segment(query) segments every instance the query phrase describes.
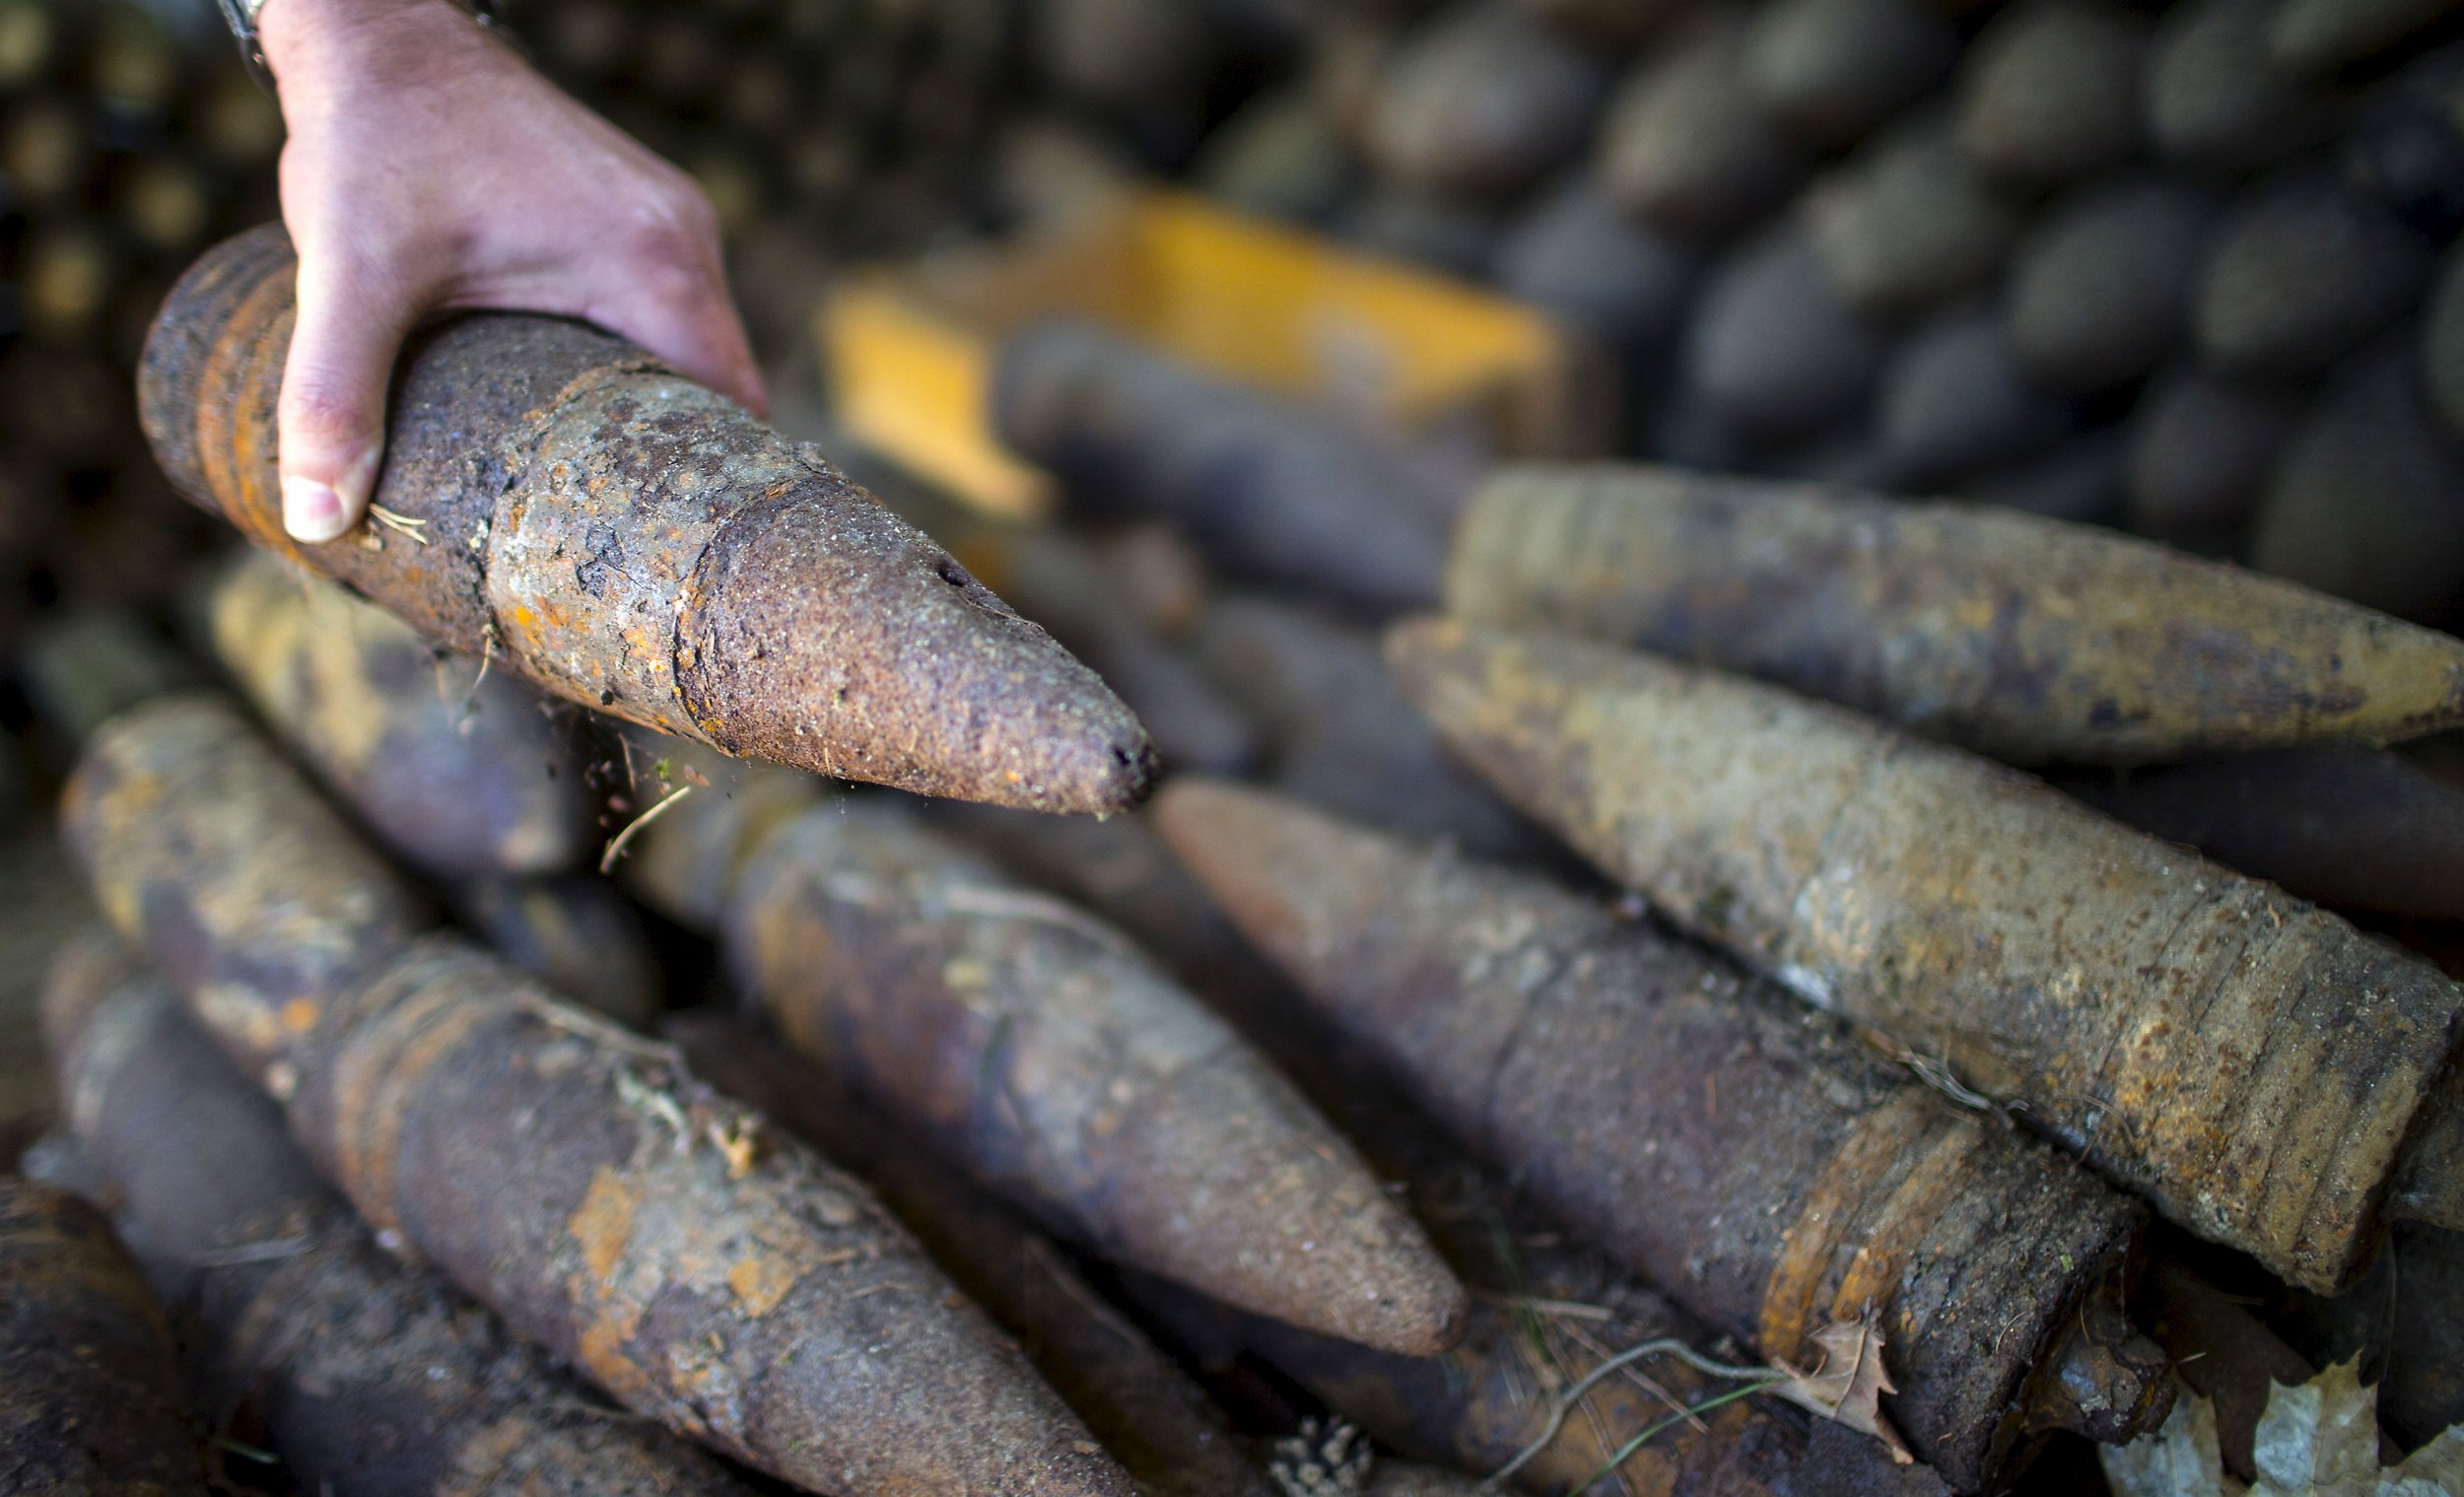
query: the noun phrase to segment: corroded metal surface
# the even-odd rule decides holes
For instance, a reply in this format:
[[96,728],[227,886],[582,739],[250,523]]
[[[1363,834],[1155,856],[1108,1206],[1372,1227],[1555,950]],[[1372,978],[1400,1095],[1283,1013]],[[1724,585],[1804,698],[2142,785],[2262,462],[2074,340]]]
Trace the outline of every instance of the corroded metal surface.
[[2464,643],[2301,587],[2097,529],[1989,508],[1902,503],[1851,492],[1634,466],[1513,470],[1491,481],[1467,513],[1450,563],[1446,603],[1460,617],[1512,628],[1553,628],[1763,677],[2015,763],[2139,763],[2326,739],[2385,742],[2464,722]]
[[1020,1359],[856,1183],[692,1080],[669,1051],[630,1037],[474,948],[367,912],[399,910],[407,897],[226,702],[176,699],[124,715],[93,744],[67,804],[70,833],[117,924],[171,978],[190,1013],[288,1105],[292,1132],[361,1213],[628,1406],[789,1482],[863,1497],[940,1486],[1050,1494],[1126,1494],[1129,1481]]
[[1448,740],[1506,794],[1682,925],[1731,948],[1811,1002],[1880,1033],[2022,1115],[2193,1231],[2249,1253],[2292,1281],[2330,1290],[2365,1260],[2381,1233],[2380,1205],[2429,1090],[2456,1048],[2464,992],[2430,966],[2276,890],[2129,830],[2019,774],[1778,690],[1599,646],[1446,623],[1412,623],[1390,636],[1390,660]]
[[1260,1313],[1406,1352],[1441,1350],[1461,1326],[1462,1291],[1409,1217],[1395,1205],[1347,1145],[1263,1057],[1109,926],[1067,904],[1022,887],[890,806],[829,803],[779,830],[749,865],[728,915],[726,948],[737,977],[790,1043],[932,1136],[996,1190],[1110,1259],[1147,1268]]
[[62,830],[112,924],[166,975],[236,1062],[279,1095],[298,1082],[296,1049],[335,998],[372,975],[429,919],[420,901],[292,768],[264,744],[229,698],[200,693],[164,699],[116,718],[91,739],[63,797]]
[[699,1074],[863,1177],[950,1275],[1015,1338],[1035,1365],[1130,1473],[1158,1497],[1265,1497],[1266,1479],[1222,1414],[1182,1371],[1080,1277],[1051,1241],[969,1185],[886,1116],[846,1092],[751,1023],[706,1011],[680,1016],[661,1028]]
[[[1980,1485],[2023,1438],[2030,1387],[2097,1284],[2121,1271],[2143,1216],[2138,1207],[2041,1146],[1953,1106],[1862,1053],[1841,1025],[1820,1021],[1727,962],[1541,879],[1348,826],[1277,796],[1183,780],[1156,806],[1165,836],[1248,932],[1335,1020],[1407,1079],[1421,1104],[1549,1206],[1711,1321],[1799,1366],[1819,1359],[1812,1337],[1832,1323],[1878,1316],[1899,1392],[1885,1404],[1918,1449],[1957,1486]],[[2116,1367],[2096,1390],[2100,1403],[2144,1420],[2166,1385],[2151,1345],[2146,1368]]]
[[73,1196],[26,1181],[0,1177],[0,1491],[118,1497],[189,1497],[206,1492],[203,1465],[182,1405],[168,1330],[136,1267],[100,1212]]
[[734,753],[919,791],[1062,811],[1117,810],[1143,793],[1154,756],[1142,728],[1097,678],[920,534],[807,448],[788,445],[737,407],[608,335],[557,318],[493,313],[457,318],[413,340],[398,385],[376,504],[398,517],[328,545],[304,549],[282,532],[274,460],[275,405],[294,315],[290,244],[271,226],[212,250],[174,290],[147,347],[139,392],[148,437],[175,486],[264,546],[332,576],[451,649],[489,655],[554,694]]
[[46,1026],[62,1094],[75,1099],[71,1127],[121,1202],[139,1259],[194,1336],[188,1354],[217,1428],[243,1404],[259,1417],[286,1468],[305,1488],[350,1497],[737,1497],[745,1489],[687,1442],[603,1403],[434,1274],[384,1254],[284,1135],[280,1111],[244,1083],[178,1009],[175,995],[99,932],[55,965],[46,999]]
[[[1063,823],[982,807],[939,805],[935,815],[995,849],[1006,863],[1104,911],[1237,1024],[1341,1126],[1381,1175],[1405,1186],[1415,1216],[1473,1293],[1465,1340],[1440,1358],[1403,1358],[1245,1317],[1235,1334],[1395,1448],[1481,1471],[1493,1470],[1539,1430],[1544,1388],[1565,1383],[1622,1335],[1675,1334],[1705,1348],[1714,1332],[1595,1253],[1569,1246],[1557,1222],[1508,1202],[1505,1188],[1472,1164],[1364,1048],[1325,1022],[1254,949],[1154,832],[1155,806],[1129,817]],[[1877,1444],[1842,1430],[1814,1429],[1791,1411],[1756,1399],[1654,1437],[1660,1453],[1628,1463],[1623,1473],[1635,1497],[1763,1497],[1776,1491],[1802,1497],[1939,1497],[1946,1489],[1930,1471],[1895,1467]],[[1617,1444],[1675,1411],[1630,1379],[1604,1386],[1518,1484],[1547,1494],[1598,1469]],[[1694,1390],[1690,1374],[1654,1363],[1645,1373],[1662,1388]],[[1585,1307],[1612,1307],[1620,1318],[1604,1330]],[[1540,1303],[1552,1298],[1574,1307],[1561,1314]]]
[[293,1129],[375,1228],[393,1233],[625,1404],[732,1457],[805,1486],[877,1494],[939,1484],[1030,1493],[1127,1493],[1127,1482],[1082,1428],[857,1184],[692,1079],[669,1053],[617,1040],[497,960],[447,939],[420,943],[342,1006],[319,1039],[294,1113]]

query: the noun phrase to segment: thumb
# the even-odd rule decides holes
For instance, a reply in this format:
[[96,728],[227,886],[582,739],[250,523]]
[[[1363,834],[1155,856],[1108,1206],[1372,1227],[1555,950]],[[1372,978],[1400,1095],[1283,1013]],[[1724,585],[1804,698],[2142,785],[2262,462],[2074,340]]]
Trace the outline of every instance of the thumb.
[[368,509],[382,456],[388,380],[403,337],[419,313],[411,299],[326,257],[303,254],[297,279],[297,317],[277,408],[278,461],[285,529],[296,539],[309,545],[332,541],[358,524]]

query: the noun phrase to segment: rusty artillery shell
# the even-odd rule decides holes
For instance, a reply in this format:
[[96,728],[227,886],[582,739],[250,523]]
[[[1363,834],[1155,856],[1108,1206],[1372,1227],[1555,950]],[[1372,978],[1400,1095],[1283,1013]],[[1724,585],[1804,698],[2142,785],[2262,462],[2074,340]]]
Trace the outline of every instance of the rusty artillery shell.
[[591,808],[568,726],[550,719],[538,695],[510,675],[487,672],[476,659],[443,655],[394,616],[266,553],[243,553],[215,585],[208,605],[214,652],[261,714],[320,779],[389,850],[428,873],[446,878],[552,872],[577,863],[591,839]]
[[2451,8],[2444,0],[2278,0],[2267,26],[2266,43],[2273,62],[2295,73],[2317,74],[2335,70],[2388,48],[2447,15]]
[[2200,270],[2192,319],[2200,355],[2220,374],[2282,378],[2319,372],[2360,347],[2410,311],[2428,285],[2432,265],[2430,246],[2389,213],[2329,175],[2298,171],[2255,184],[2225,210]]
[[13,1492],[92,1494],[96,1497],[187,1497],[207,1491],[202,1461],[187,1420],[168,1330],[139,1271],[101,1214],[78,1198],[28,1181],[0,1176],[0,1476]]
[[1210,602],[1190,645],[1198,660],[1257,720],[1267,742],[1266,777],[1276,787],[1332,809],[1415,835],[1447,838],[1486,855],[1529,858],[1540,853],[1539,838],[1472,776],[1448,759],[1438,740],[1384,669],[1373,633],[1302,606],[1262,595],[1234,593]]
[[660,1008],[663,983],[660,968],[636,912],[610,882],[582,876],[497,876],[462,884],[448,898],[459,922],[517,967],[578,1003],[633,1029],[648,1026]]
[[1958,55],[1961,40],[1941,7],[1924,0],[1777,0],[1756,10],[1747,24],[1743,56],[1743,78],[1755,100],[1794,134],[1816,149],[1843,147],[1867,135],[1938,83]]
[[2031,456],[2061,439],[2074,423],[2068,404],[2033,381],[2019,367],[2000,318],[1988,309],[1960,308],[1949,311],[1911,333],[1893,353],[1882,378],[1879,401],[1884,471],[1896,485],[1929,485]]
[[[932,1482],[1026,1491],[1124,1493],[1128,1483],[1077,1423],[857,1186],[702,1087],[664,1055],[577,1038],[571,1012],[479,954],[440,942],[419,946],[353,998],[295,1105],[295,1125],[374,1225],[399,1235],[622,1401],[727,1454],[801,1485],[879,1493]],[[542,1203],[517,1221],[503,1210],[508,1197]]]
[[2004,313],[2014,354],[2033,377],[2053,389],[2086,392],[2124,384],[2153,371],[2186,335],[2192,298],[2213,207],[2207,193],[2186,184],[2155,177],[2127,177],[2095,184],[2057,203],[2019,244],[2013,261]]
[[783,826],[752,858],[730,903],[725,949],[739,981],[789,1043],[928,1134],[998,1192],[1104,1257],[1159,1273],[1255,1312],[1406,1353],[1439,1351],[1460,1328],[1463,1293],[1409,1218],[1393,1205],[1347,1145],[1261,1056],[1110,927],[1066,904],[1018,886],[983,859],[925,830],[892,806],[831,803]]
[[2142,74],[2150,37],[2148,23],[2132,12],[2092,0],[2023,0],[1990,21],[1963,58],[1957,80],[1958,140],[1969,160],[1990,176],[2019,188],[2045,189],[2078,180],[2123,164],[2138,150],[2142,139]]
[[1771,440],[1807,437],[1860,412],[1880,374],[1888,347],[1885,330],[1847,304],[1827,274],[1807,222],[1793,218],[1742,248],[1713,272],[1684,340],[1682,376],[1723,425],[1742,437]]
[[2453,501],[2464,488],[2464,466],[2449,436],[2428,405],[2411,342],[2399,334],[2341,369],[2303,418],[2291,429],[2260,502],[2248,543],[2253,568],[2401,617],[2443,625],[2464,623],[2464,512]]
[[1485,0],[1441,16],[1410,34],[1388,60],[1369,121],[1365,153],[1384,176],[1425,190],[1481,197],[1518,193],[1574,156],[1584,146],[1609,83],[1607,61],[1513,0]]
[[[1803,1365],[1819,1357],[1810,1338],[1832,1323],[1878,1315],[1899,1388],[1889,1414],[1954,1486],[1980,1485],[2020,1440],[2084,1303],[2125,1264],[2143,1218],[2137,1206],[2046,1149],[1953,1107],[1907,1076],[1859,1055],[1845,1025],[1807,1022],[1787,995],[1714,957],[1538,878],[1364,831],[1256,791],[1182,779],[1156,807],[1164,836],[1244,928],[1345,1030],[1368,1044],[1444,1124],[1549,1207],[1714,1323],[1756,1343],[1765,1356]],[[2151,1345],[2100,1388],[2072,1390],[2109,1441],[2125,1440],[2161,1409],[2162,1362]],[[1974,1329],[1989,1320],[2004,1331],[1988,1343]]]
[[1753,99],[1743,82],[1745,33],[1736,17],[1715,12],[1690,19],[1685,32],[1646,55],[1620,87],[1602,125],[1597,170],[1608,195],[1644,222],[1674,237],[1698,241],[1720,238],[1779,204],[1806,169],[1803,152]]
[[1816,182],[1809,193],[1807,210],[1817,249],[1836,289],[1852,307],[1875,317],[1901,314],[1951,301],[1982,286],[2000,269],[2019,230],[2017,209],[1979,174],[1958,150],[1948,113],[1930,110],[1877,137]]
[[1444,735],[1506,793],[1688,929],[1725,944],[1807,999],[1934,1061],[1976,1093],[2003,1100],[2190,1230],[2249,1253],[2288,1280],[2332,1289],[2368,1258],[2383,1226],[2380,1207],[2456,1040],[2464,992],[2432,968],[2265,885],[2132,831],[2015,772],[1761,685],[1585,643],[1448,624],[1414,624],[1390,635],[1390,659]]
[[1476,499],[1460,531],[1447,600],[1452,612],[1492,624],[1561,629],[1767,678],[2015,763],[2144,763],[2315,741],[2388,742],[2457,724],[2464,715],[2464,644],[2267,578],[2088,528],[2025,516],[1643,467],[1530,468],[1501,473]]
[[2393,752],[2346,745],[2322,745],[2202,760],[2133,772],[2125,776],[2081,775],[2064,787],[2150,836],[2192,847],[2239,872],[2280,885],[2293,894],[2334,907],[2442,919],[2464,919],[2464,788]]
[[687,1442],[598,1401],[436,1275],[385,1255],[284,1134],[280,1112],[240,1077],[178,1009],[175,995],[104,938],[57,963],[46,1003],[54,1061],[79,1141],[120,1202],[137,1253],[191,1333],[190,1362],[218,1424],[243,1402],[258,1412],[286,1468],[305,1488],[349,1497],[509,1497],[539,1490],[658,1497],[730,1497],[746,1490]]
[[2192,365],[2158,376],[2143,394],[2132,415],[2125,524],[2133,534],[2207,554],[2233,555],[2299,408],[2298,394],[2270,385],[2221,379]]
[[63,819],[112,919],[171,980],[190,1013],[287,1108],[293,1134],[375,1229],[390,1232],[522,1332],[633,1409],[783,1479],[861,1497],[946,1483],[1038,1493],[1127,1494],[1127,1483],[1078,1424],[855,1183],[692,1080],[668,1050],[630,1038],[493,958],[448,938],[418,936],[400,888],[230,706],[215,699],[171,699],[123,716],[96,737],[71,783]]
[[785,444],[731,403],[674,374],[620,341],[567,320],[497,314],[462,317],[415,341],[398,388],[376,505],[393,517],[333,545],[300,549],[282,532],[274,476],[273,411],[292,322],[293,254],[280,229],[267,227],[213,249],[179,283],[148,343],[139,395],[150,442],[177,487],[262,544],[335,577],[443,645],[521,674],[551,693],[738,754],[926,792],[1073,811],[1117,810],[1143,791],[1153,757],[1141,728],[1100,682],[924,538],[807,450]]
[[1129,1472],[1161,1497],[1234,1497],[1265,1492],[1264,1480],[1223,1415],[1172,1361],[1099,1297],[1048,1239],[1004,1208],[972,1191],[890,1120],[831,1084],[753,1024],[704,1011],[676,1017],[661,1029],[699,1074],[866,1179],[962,1289],[990,1312]]
[[2194,0],[2170,10],[2158,28],[2148,63],[2146,107],[2150,134],[2158,151],[2173,162],[2208,170],[2238,173],[2264,168],[2297,151],[2325,143],[2342,123],[2344,111],[2338,95],[2273,65],[2267,49],[2268,25],[2281,0]]
[[1004,441],[1056,472],[1081,503],[1168,518],[1229,569],[1316,589],[1359,606],[1396,610],[1433,597],[1443,545],[1429,506],[1399,458],[1362,432],[1299,405],[1197,372],[1154,350],[1088,323],[1054,321],[1028,329],[1004,345],[994,376],[993,419]]

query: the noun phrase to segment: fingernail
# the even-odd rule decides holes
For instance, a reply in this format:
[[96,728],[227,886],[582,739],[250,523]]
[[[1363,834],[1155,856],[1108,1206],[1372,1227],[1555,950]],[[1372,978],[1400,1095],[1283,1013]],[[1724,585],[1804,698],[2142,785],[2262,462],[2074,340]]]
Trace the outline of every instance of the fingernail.
[[352,464],[341,480],[339,491],[349,511],[356,514],[365,511],[373,501],[379,467],[383,454],[381,447],[375,447],[364,451]]
[[282,483],[285,529],[296,539],[306,544],[321,544],[338,538],[346,528],[345,510],[339,494],[328,485],[303,478],[287,478]]

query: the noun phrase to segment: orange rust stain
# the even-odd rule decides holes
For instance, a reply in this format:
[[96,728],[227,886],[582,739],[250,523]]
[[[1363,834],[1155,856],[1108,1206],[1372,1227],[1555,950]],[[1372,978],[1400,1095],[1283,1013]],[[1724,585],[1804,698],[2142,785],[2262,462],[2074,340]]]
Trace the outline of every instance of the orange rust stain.
[[1958,1119],[1941,1134],[1873,1220],[1831,1302],[1830,1315],[1833,1322],[1860,1320],[1871,1309],[1889,1306],[1909,1258],[1963,1186],[1973,1186],[1972,1162],[1982,1140],[1976,1123]]
[[282,1005],[279,1018],[285,1030],[293,1036],[305,1035],[315,1027],[321,1015],[320,1005],[310,997],[293,997]]
[[529,1445],[541,1438],[543,1432],[525,1412],[517,1411],[481,1429],[450,1455],[446,1476],[434,1493],[434,1497],[479,1497],[496,1490],[509,1463]]
[[624,1351],[626,1335],[622,1327],[609,1320],[594,1320],[583,1327],[578,1339],[577,1360],[600,1387],[621,1401],[634,1404],[647,1395],[651,1388],[649,1376]]
[[641,1189],[607,1166],[601,1166],[593,1179],[585,1198],[569,1219],[566,1227],[581,1249],[585,1267],[600,1285],[610,1285],[629,1246],[641,1200]]
[[776,1309],[793,1289],[800,1276],[793,1266],[784,1259],[758,1252],[741,1259],[727,1271],[726,1280],[748,1316],[758,1320]]
[[332,1093],[337,1107],[337,1151],[346,1192],[372,1224],[400,1231],[395,1178],[402,1127],[429,1072],[445,1060],[486,1016],[486,1010],[461,1000],[449,987],[419,991],[391,1008],[371,1029],[355,1036],[336,1063]]
[[1838,1253],[1858,1226],[1872,1185],[1887,1176],[1893,1162],[1920,1138],[1934,1116],[1924,1098],[1910,1090],[1864,1117],[1826,1164],[1807,1197],[1806,1207],[1783,1237],[1784,1247],[1766,1287],[1758,1318],[1757,1338],[1764,1356],[1791,1360],[1802,1355],[1814,1329],[1815,1306]]
[[[208,394],[197,411],[198,452],[207,488],[219,502],[227,520],[270,549],[296,557],[298,549],[281,526],[278,504],[271,499],[271,392],[279,388],[281,359],[287,352],[294,316],[292,277],[281,272],[287,266],[272,265],[238,302],[200,372],[200,389]],[[226,389],[232,393],[228,402],[215,396]]]

